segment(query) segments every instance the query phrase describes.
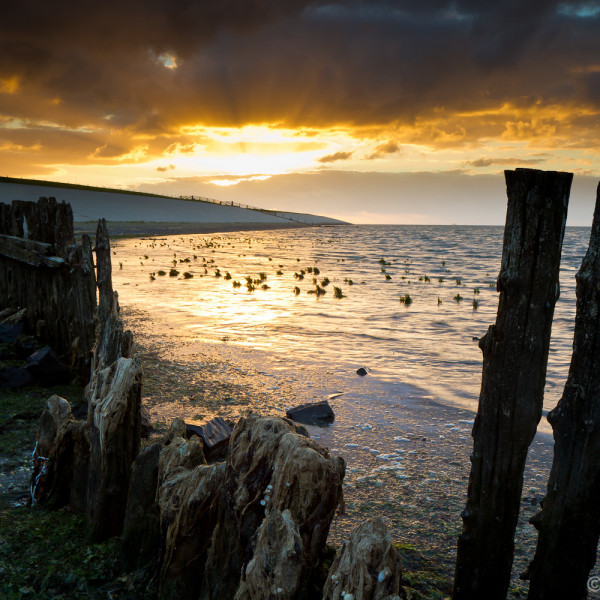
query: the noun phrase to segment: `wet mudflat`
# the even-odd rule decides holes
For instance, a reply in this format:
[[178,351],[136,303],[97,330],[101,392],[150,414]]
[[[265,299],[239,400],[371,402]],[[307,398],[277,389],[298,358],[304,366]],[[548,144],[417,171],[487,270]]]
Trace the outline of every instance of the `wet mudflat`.
[[[135,333],[136,351],[144,363],[144,400],[157,431],[163,431],[174,417],[181,417],[188,421],[201,422],[218,415],[232,420],[250,412],[284,417],[286,408],[300,403],[328,398],[336,414],[336,421],[328,427],[308,426],[310,434],[333,453],[342,455],[347,463],[344,490],[345,506],[332,525],[329,540],[334,545],[341,544],[353,527],[367,518],[378,515],[386,518],[394,540],[409,554],[414,551],[438,573],[441,589],[448,589],[453,575],[456,541],[461,529],[460,513],[464,508],[470,463],[473,412],[441,405],[421,390],[405,385],[390,385],[371,376],[361,378],[348,369],[306,364],[299,374],[294,360],[224,344],[217,346],[203,342],[162,316],[126,306],[122,310],[125,322]],[[517,579],[533,555],[536,540],[535,529],[527,522],[539,509],[552,457],[552,445],[548,435],[538,435],[532,446],[523,491],[522,510],[517,533],[512,597],[521,597],[525,586]]]

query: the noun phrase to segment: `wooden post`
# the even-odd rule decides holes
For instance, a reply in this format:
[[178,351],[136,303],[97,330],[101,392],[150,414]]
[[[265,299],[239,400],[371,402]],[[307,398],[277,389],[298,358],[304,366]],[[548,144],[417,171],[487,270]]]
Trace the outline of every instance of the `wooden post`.
[[92,351],[96,335],[96,283],[90,239],[84,235],[81,244],[74,244],[71,205],[56,202],[54,198],[40,198],[38,202],[15,201],[10,205],[0,204],[0,307],[26,307],[30,330],[35,331],[38,323],[43,322],[44,338],[79,377],[84,384],[89,380]]
[[98,315],[100,323],[104,322],[112,312],[114,299],[112,283],[112,270],[110,241],[105,219],[99,219],[97,227],[95,251],[97,268],[97,284],[99,292],[99,313]]
[[109,366],[120,357],[130,357],[132,353],[133,337],[131,330],[125,331],[119,313],[118,293],[112,288],[112,273],[110,241],[105,219],[101,219],[98,223],[95,248],[97,272],[98,302],[98,317],[99,325],[92,363],[92,381],[96,373]]
[[131,474],[131,466],[138,453],[140,444],[140,418],[142,370],[138,359],[119,358],[115,363],[95,375],[91,383],[88,422],[88,437],[90,445],[90,455],[87,490],[87,514],[88,532],[91,540],[97,542],[121,533],[122,529]]
[[479,406],[473,429],[474,446],[466,507],[462,514],[463,531],[459,539],[454,587],[454,600],[505,600],[509,584],[514,550],[514,532],[517,524],[523,480],[523,474],[528,448],[535,434],[541,413],[551,327],[555,303],[559,295],[558,273],[572,174],[523,169],[505,172],[508,202],[501,270],[496,284],[500,293],[497,319],[478,343],[483,352],[483,370]]
[[533,600],[566,598],[577,600],[587,598],[587,583],[590,571],[595,563],[600,529],[600,320],[598,312],[600,308],[600,188],[599,184],[589,247],[577,276],[577,308],[572,359],[569,374],[562,397],[555,409],[547,415],[555,436],[554,458],[542,511],[531,520],[540,531],[535,556],[529,571],[531,580],[529,598]]

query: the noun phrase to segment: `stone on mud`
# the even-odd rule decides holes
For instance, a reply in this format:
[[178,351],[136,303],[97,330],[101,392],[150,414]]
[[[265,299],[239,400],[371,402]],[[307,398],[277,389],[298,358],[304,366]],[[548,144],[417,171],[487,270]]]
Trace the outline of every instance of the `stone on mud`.
[[64,365],[49,346],[47,346],[34,352],[27,360],[26,368],[37,382],[41,385],[47,386],[51,386],[68,383],[70,376],[69,370]]
[[319,402],[303,404],[287,410],[286,413],[286,417],[294,421],[309,424],[332,423],[336,419],[333,411],[327,400]]

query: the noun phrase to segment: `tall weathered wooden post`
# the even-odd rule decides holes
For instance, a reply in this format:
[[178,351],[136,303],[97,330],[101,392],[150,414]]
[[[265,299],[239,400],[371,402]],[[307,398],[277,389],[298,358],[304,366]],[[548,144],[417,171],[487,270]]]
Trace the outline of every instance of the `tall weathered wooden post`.
[[526,456],[542,413],[542,402],[554,306],[559,294],[558,274],[572,174],[524,169],[505,172],[508,202],[501,269],[497,284],[500,294],[497,319],[478,343],[483,352],[483,370],[479,406],[473,430],[474,446],[466,507],[462,514],[463,531],[459,539],[454,587],[454,600],[505,600],[509,584]]
[[572,357],[569,374],[562,397],[555,409],[547,415],[554,432],[554,458],[542,511],[531,520],[539,530],[539,537],[535,556],[529,570],[531,582],[529,596],[530,600],[565,599],[579,600],[587,597],[587,583],[590,571],[595,563],[600,530],[600,282],[600,188],[599,184],[589,247],[577,276],[577,309]]

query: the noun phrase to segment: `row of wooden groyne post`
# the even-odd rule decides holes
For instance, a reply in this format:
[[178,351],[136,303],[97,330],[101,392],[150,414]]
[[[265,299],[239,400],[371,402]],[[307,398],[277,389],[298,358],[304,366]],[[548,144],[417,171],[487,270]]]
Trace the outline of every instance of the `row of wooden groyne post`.
[[[330,523],[341,500],[345,466],[286,419],[245,416],[234,426],[225,460],[210,458],[198,438],[185,439],[185,423],[175,419],[169,433],[140,450],[141,367],[132,355],[132,334],[124,331],[111,281],[110,244],[105,223],[100,221],[93,250],[90,238],[74,244],[70,207],[42,198],[38,204],[0,205],[0,306],[26,306],[32,327],[41,328],[79,376],[87,380],[88,416],[84,422],[73,418],[66,400],[50,397],[40,423],[33,501],[51,507],[67,506],[86,513],[92,540],[121,535],[121,563],[125,571],[144,570],[154,574],[160,598],[245,599],[253,598],[391,600],[402,596],[399,558],[382,519],[372,519],[359,526],[341,548],[325,578],[320,574]],[[554,305],[559,295],[558,276],[572,174],[524,169],[506,172],[508,203],[501,269],[498,279],[499,303],[497,319],[482,339],[483,373],[479,407],[473,430],[474,445],[468,495],[458,547],[453,596],[455,600],[505,599],[509,586],[526,457],[540,419]],[[589,574],[595,563],[600,527],[600,199],[599,187],[588,250],[577,276],[577,310],[572,361],[563,396],[548,418],[555,433],[554,459],[542,510],[531,522],[540,531],[535,555],[528,571],[530,600],[587,598]]]

